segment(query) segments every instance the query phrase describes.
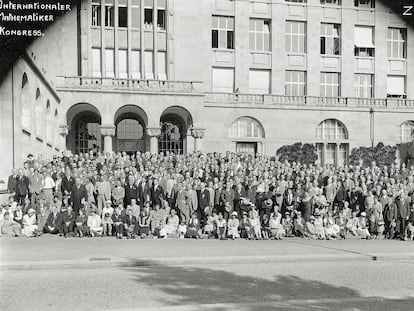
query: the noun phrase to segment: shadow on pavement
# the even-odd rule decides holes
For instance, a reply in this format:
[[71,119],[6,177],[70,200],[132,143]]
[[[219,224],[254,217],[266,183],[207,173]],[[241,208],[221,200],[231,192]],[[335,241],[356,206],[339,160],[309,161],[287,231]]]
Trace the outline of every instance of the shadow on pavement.
[[[133,280],[166,294],[166,298],[161,303],[168,306],[181,305],[208,304],[208,310],[301,310],[350,310],[354,311],[361,310],[414,310],[414,297],[403,300],[384,299],[380,297],[362,297],[356,290],[346,287],[339,287],[318,281],[306,280],[296,276],[278,276],[271,280],[239,275],[221,270],[219,265],[216,270],[189,266],[188,267],[163,265],[149,261],[132,261],[123,268],[131,272]],[[212,306],[212,304],[229,304],[224,306]],[[193,310],[202,310],[198,308]]]

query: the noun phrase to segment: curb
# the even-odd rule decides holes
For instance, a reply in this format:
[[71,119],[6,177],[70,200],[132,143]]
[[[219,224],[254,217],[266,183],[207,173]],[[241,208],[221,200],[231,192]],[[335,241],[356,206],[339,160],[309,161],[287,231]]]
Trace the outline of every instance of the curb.
[[84,258],[76,260],[38,261],[0,262],[0,270],[34,270],[57,269],[97,269],[120,268],[136,268],[149,267],[163,265],[173,266],[184,265],[211,264],[242,264],[265,263],[280,263],[305,262],[350,261],[348,260],[364,261],[414,260],[414,253],[401,253],[397,254],[381,253],[373,254],[351,253],[346,253],[342,254],[325,254],[303,255],[256,256],[238,256],[204,257],[183,257],[135,258]]

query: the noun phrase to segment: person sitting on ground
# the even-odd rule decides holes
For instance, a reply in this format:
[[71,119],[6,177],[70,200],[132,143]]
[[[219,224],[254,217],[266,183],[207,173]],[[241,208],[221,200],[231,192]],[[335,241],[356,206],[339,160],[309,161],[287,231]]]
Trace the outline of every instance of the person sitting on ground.
[[261,229],[260,219],[256,210],[253,210],[252,212],[252,216],[250,219],[250,223],[251,229],[253,233],[254,237],[254,239],[259,240],[263,239],[262,238]]
[[178,227],[178,236],[180,239],[184,239],[185,236],[187,231],[187,226],[185,217],[182,217],[181,221]]
[[170,214],[167,218],[167,220],[165,228],[167,236],[177,236],[177,232],[179,224],[179,218],[176,213],[176,209],[172,209],[170,210]]
[[227,237],[233,239],[233,240],[240,237],[239,232],[239,222],[238,215],[236,211],[233,211],[231,215],[231,218],[228,220],[227,225],[228,230],[227,231]]
[[124,217],[123,216],[123,208],[122,204],[119,204],[115,210],[111,218],[112,218],[114,228],[115,232],[115,237],[118,239],[122,239],[123,237],[123,231],[124,225],[123,221]]
[[82,207],[79,211],[79,213],[76,218],[75,223],[76,227],[75,228],[75,236],[79,236],[81,239],[84,235],[85,236],[89,235],[89,229],[87,224],[88,218],[85,214],[84,210]]
[[261,231],[263,239],[268,240],[271,235],[270,227],[269,222],[269,215],[264,213],[261,222]]
[[22,233],[21,227],[19,223],[15,222],[10,216],[10,212],[6,211],[3,216],[3,220],[0,221],[0,234],[1,236],[12,237],[19,237]]
[[273,238],[277,240],[282,240],[284,235],[285,235],[285,231],[282,224],[281,223],[281,214],[277,211],[279,210],[275,210],[275,212],[271,214],[269,225],[271,232],[272,239]]
[[324,219],[325,233],[326,238],[329,240],[334,240],[338,238],[340,232],[340,228],[339,227],[335,222],[335,220],[332,215],[332,211],[328,210],[327,215]]
[[44,232],[43,230],[49,217],[50,213],[49,207],[48,207],[44,205],[39,207],[39,211],[37,215],[38,235],[44,234],[42,233]]
[[204,228],[204,233],[208,239],[215,235],[215,223],[214,219],[212,215],[207,215],[207,220],[206,224]]
[[295,219],[294,220],[294,232],[297,237],[302,237],[302,239],[305,235],[304,236],[305,224],[305,220],[304,220],[300,211],[297,211],[297,214]]
[[141,238],[146,238],[149,234],[149,225],[150,219],[149,221],[149,216],[146,209],[142,209],[140,215],[138,222],[139,226],[139,234]]
[[45,233],[54,234],[59,234],[61,235],[60,231],[62,224],[62,217],[61,213],[57,210],[56,206],[52,205],[50,206],[51,211],[49,215],[43,230]]
[[76,216],[71,205],[69,205],[66,211],[62,213],[62,220],[61,233],[63,233],[65,237],[72,236],[74,235],[74,228],[75,224]]
[[37,232],[38,228],[37,223],[37,219],[35,211],[32,207],[31,209],[29,209],[27,214],[23,216],[23,234],[27,237],[33,237],[38,236]]
[[307,238],[312,239],[318,239],[318,235],[317,231],[315,227],[315,218],[314,216],[310,216],[309,220],[305,225],[305,229],[304,233]]
[[114,212],[114,210],[112,206],[112,202],[109,200],[106,201],[106,205],[102,210],[102,222],[103,232],[103,236],[112,236],[112,224],[113,226],[112,216]]
[[188,225],[186,236],[189,238],[193,238],[198,239],[200,238],[199,229],[200,231],[200,223],[196,212],[194,212],[191,217],[189,222]]
[[315,215],[315,219],[314,223],[318,238],[318,239],[322,240],[326,239],[325,230],[323,224],[323,222],[322,215],[318,213],[316,214]]
[[240,234],[241,238],[246,239],[252,239],[253,237],[253,235],[251,233],[250,221],[248,217],[247,212],[243,212],[242,218],[240,222]]
[[351,233],[352,236],[358,236],[358,223],[357,212],[352,212],[352,217],[347,221],[346,228],[349,233]]
[[346,231],[347,231],[346,227],[347,223],[347,219],[345,217],[345,213],[343,209],[342,211],[340,211],[338,216],[335,220],[335,221],[339,228],[339,235],[341,239],[346,239]]
[[224,240],[226,239],[226,235],[227,223],[223,216],[223,215],[221,212],[218,214],[218,218],[216,222],[217,229],[218,239],[223,240]]
[[358,231],[357,231],[359,236],[364,239],[371,239],[371,235],[368,229],[368,221],[366,217],[366,213],[365,212],[361,212],[360,217],[358,220]]
[[102,221],[100,216],[96,214],[96,210],[94,209],[93,208],[90,212],[90,216],[89,214],[87,221],[87,225],[89,229],[90,234],[92,237],[99,236],[103,236],[103,229],[101,225],[101,223]]
[[282,224],[284,229],[286,233],[286,237],[292,237],[293,235],[293,224],[290,213],[288,212],[285,213],[285,218],[282,219]]
[[22,209],[22,205],[21,204],[17,204],[16,209],[14,212],[14,214],[12,220],[19,224],[21,227],[23,224],[23,218],[24,214]]

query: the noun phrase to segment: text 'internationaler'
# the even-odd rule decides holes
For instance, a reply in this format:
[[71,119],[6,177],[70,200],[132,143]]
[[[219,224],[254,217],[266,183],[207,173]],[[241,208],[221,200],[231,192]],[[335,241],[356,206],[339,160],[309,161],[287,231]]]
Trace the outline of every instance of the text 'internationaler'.
[[0,10],[41,10],[62,11],[66,11],[71,10],[71,8],[70,4],[63,4],[59,2],[53,3],[41,3],[37,2],[25,3],[15,3],[11,1],[4,2],[0,0]]

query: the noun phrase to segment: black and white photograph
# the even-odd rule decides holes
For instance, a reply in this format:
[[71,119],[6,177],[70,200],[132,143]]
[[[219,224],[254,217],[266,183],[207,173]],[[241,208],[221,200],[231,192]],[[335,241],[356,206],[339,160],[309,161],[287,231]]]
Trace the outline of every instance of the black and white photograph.
[[414,311],[414,0],[0,0],[0,310],[9,311],[268,311]]

